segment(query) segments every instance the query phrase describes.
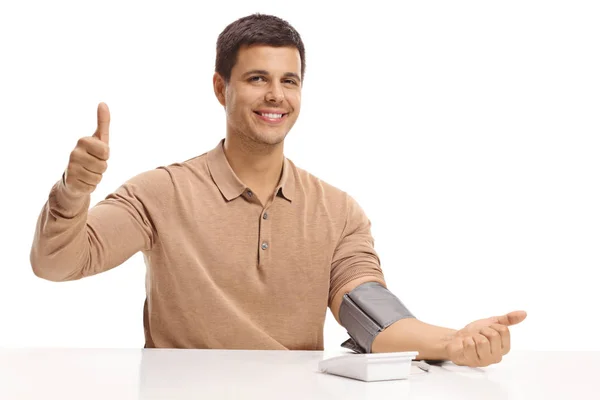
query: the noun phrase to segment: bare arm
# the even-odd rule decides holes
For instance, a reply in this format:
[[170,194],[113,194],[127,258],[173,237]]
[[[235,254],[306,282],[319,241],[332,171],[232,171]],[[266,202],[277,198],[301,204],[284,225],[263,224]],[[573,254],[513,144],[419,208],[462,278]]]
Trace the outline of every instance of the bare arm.
[[[412,351],[419,351],[417,359],[432,360],[444,360],[449,358],[445,347],[453,338],[456,330],[428,324],[421,321],[415,318],[405,318],[395,322],[376,336],[372,346],[372,353]],[[344,295],[352,290],[356,287],[365,282],[374,281],[373,277],[362,277],[354,280],[343,286],[333,298],[331,306],[331,310],[336,320],[340,323],[339,315],[339,311]],[[382,283],[378,280],[374,280],[380,283]]]
[[[373,353],[389,352],[418,351],[417,360],[449,360],[459,365],[479,367],[499,362],[510,350],[510,333],[508,326],[519,324],[528,316],[524,311],[514,311],[508,314],[474,321],[458,331],[452,329],[425,323],[415,318],[404,318],[397,321],[376,335],[371,347]],[[350,199],[347,210],[346,225],[333,257],[331,274],[329,306],[336,320],[340,323],[339,311],[345,294],[350,292],[365,282],[377,282],[386,287],[379,264],[379,259],[373,247],[373,241],[370,231],[370,223],[356,202]]]

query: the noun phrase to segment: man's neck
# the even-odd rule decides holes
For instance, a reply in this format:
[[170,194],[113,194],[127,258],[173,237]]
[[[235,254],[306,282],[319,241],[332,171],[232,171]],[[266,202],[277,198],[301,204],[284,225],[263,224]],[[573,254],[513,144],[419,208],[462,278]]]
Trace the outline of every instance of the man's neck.
[[263,202],[268,201],[273,194],[280,180],[283,164],[284,157],[283,152],[283,142],[276,145],[265,145],[245,140],[239,136],[227,133],[224,145],[225,155],[231,167],[240,180],[255,192]]

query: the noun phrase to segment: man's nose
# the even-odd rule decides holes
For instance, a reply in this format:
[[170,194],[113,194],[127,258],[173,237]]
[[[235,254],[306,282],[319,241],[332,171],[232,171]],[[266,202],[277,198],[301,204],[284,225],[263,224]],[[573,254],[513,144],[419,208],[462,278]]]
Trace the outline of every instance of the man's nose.
[[265,96],[265,100],[268,102],[273,103],[280,103],[282,102],[284,98],[284,94],[281,85],[278,83],[272,83],[269,88]]

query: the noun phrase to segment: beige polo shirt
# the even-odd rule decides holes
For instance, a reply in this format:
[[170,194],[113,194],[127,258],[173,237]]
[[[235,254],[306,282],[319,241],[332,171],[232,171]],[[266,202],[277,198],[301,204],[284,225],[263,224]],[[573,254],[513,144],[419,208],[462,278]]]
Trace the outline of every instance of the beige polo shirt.
[[284,157],[282,176],[272,201],[263,206],[250,189],[240,181],[226,161],[222,140],[213,150],[186,161],[149,170],[134,177],[90,209],[90,196],[80,199],[70,198],[61,180],[54,185],[39,217],[31,252],[31,263],[36,276],[55,281],[73,280],[103,272],[121,264],[139,251],[143,253],[147,269],[144,314],[145,347],[233,349],[267,349],[322,350],[325,315],[333,297],[342,286],[355,278],[369,276],[375,281],[385,283],[370,231],[370,222],[355,200],[347,194],[297,167]]

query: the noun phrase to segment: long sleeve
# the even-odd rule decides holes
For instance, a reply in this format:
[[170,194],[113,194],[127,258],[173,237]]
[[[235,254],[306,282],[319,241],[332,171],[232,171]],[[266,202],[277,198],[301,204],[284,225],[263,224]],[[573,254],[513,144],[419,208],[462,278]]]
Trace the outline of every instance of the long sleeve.
[[62,179],[52,187],[47,201],[43,207],[38,219],[29,259],[34,272],[38,277],[53,281],[63,281],[74,280],[106,271],[118,266],[139,251],[151,249],[155,239],[152,219],[147,206],[161,196],[156,180],[164,178],[167,173],[157,169],[140,174],[131,179],[90,209],[90,195],[75,199],[66,190]]
[[371,225],[370,221],[360,206],[351,196],[347,195],[346,208],[346,219],[344,228],[340,239],[337,245],[333,256],[330,277],[330,282],[329,303],[330,305],[336,293],[346,284],[354,279],[369,276],[373,277],[373,281],[378,282],[385,285],[384,277],[380,265],[380,260],[374,248],[374,241],[370,229]]

